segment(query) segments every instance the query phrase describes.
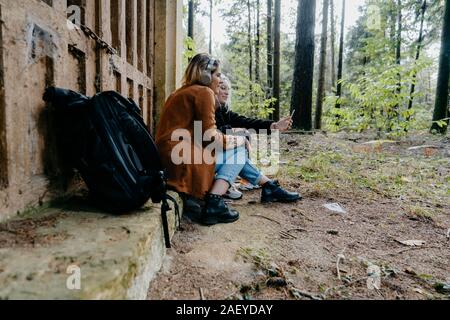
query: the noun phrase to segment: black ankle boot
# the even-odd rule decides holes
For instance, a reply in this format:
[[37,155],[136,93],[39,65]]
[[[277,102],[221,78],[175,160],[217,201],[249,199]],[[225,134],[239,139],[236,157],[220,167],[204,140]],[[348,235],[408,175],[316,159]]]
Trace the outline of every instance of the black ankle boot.
[[270,181],[263,185],[261,197],[261,203],[276,202],[294,202],[303,198],[299,193],[293,192],[289,192],[281,188],[278,181]]
[[202,201],[190,196],[186,195],[183,198],[183,215],[191,221],[194,222],[201,222],[203,204]]
[[219,223],[230,223],[235,221],[239,219],[239,213],[235,210],[231,210],[224,201],[222,196],[212,194],[208,194],[205,199],[205,206],[203,209],[202,219],[202,223],[206,225],[213,225]]

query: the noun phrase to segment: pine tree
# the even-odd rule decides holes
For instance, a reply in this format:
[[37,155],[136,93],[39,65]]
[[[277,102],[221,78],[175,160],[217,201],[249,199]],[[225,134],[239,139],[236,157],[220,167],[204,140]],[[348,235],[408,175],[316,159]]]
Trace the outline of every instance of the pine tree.
[[188,37],[191,37],[189,38],[194,39],[194,0],[189,0],[188,7]]
[[248,50],[249,54],[248,69],[250,82],[249,87],[251,98],[250,96],[250,101],[253,103],[253,73],[253,53],[252,34],[252,30],[251,26],[252,22],[251,15],[251,5],[250,0],[247,0],[248,20],[248,30],[247,28],[248,36],[247,34],[248,40]]
[[343,72],[343,61],[344,41],[344,37],[345,15],[345,10],[346,2],[347,1],[343,0],[342,8],[341,25],[340,43],[339,48],[338,68],[337,85],[337,90],[336,94],[338,98],[338,100],[336,104],[336,108],[340,108],[341,106],[340,99],[342,95],[342,83],[341,83]]
[[256,0],[256,31],[255,52],[255,79],[256,83],[260,84],[260,62],[261,64],[260,53],[261,38],[260,29],[260,0]]
[[292,89],[291,110],[296,110],[293,121],[296,128],[307,131],[312,130],[312,97],[314,66],[315,36],[314,38],[316,1],[304,0],[298,0],[296,36],[294,75]]
[[210,8],[209,17],[210,21],[209,28],[209,53],[211,56],[212,52],[212,33],[213,15],[213,0],[210,0]]
[[[273,48],[272,25],[272,10],[273,4],[272,0],[267,0],[267,93],[266,98],[272,98],[273,93],[272,88],[273,90]],[[273,113],[272,116],[273,119]]]
[[436,130],[437,133],[445,134],[449,123],[448,119],[449,113],[448,109],[449,95],[450,65],[450,0],[445,0],[445,12],[442,30],[441,47],[438,78],[437,85],[435,105],[433,120],[432,131]]
[[330,34],[331,54],[331,83],[333,87],[336,83],[336,75],[335,54],[335,21],[334,4],[334,0],[330,0],[330,13],[331,17],[330,26],[331,31]]
[[274,32],[274,54],[273,77],[273,96],[276,100],[274,104],[273,120],[278,121],[280,120],[280,36],[281,14],[281,0],[275,0],[275,16],[274,27],[275,25]]
[[[416,63],[419,60],[421,51],[423,44],[423,30],[425,14],[427,7],[427,2],[428,1],[424,0],[422,4],[420,12],[421,12],[419,35],[417,42],[417,47],[415,59]],[[413,82],[411,85],[410,93],[410,97],[408,105],[408,109],[411,110],[413,106],[414,95],[415,91],[415,86],[416,86],[415,82],[417,78],[417,73],[414,73],[413,78]],[[407,120],[409,121],[410,120],[410,116],[408,116]]]
[[318,86],[316,106],[315,123],[315,129],[321,129],[323,102],[325,94],[325,76],[326,60],[327,38],[328,16],[329,0],[323,0],[323,19],[322,24],[321,47],[320,51],[319,74]]

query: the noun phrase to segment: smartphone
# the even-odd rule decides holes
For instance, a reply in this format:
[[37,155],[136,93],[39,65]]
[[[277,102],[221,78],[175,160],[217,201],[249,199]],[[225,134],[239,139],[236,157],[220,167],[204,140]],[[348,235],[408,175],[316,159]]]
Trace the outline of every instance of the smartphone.
[[290,117],[292,120],[294,115],[296,111],[296,110],[294,109]]

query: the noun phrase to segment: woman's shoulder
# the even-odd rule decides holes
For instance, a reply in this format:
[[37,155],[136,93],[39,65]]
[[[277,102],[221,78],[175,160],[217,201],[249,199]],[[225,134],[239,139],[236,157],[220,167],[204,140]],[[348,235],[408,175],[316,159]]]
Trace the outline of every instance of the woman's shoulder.
[[189,94],[193,94],[210,95],[214,96],[214,92],[209,87],[201,85],[195,85],[186,86],[179,89],[185,93]]
[[184,86],[178,89],[171,94],[167,99],[167,103],[173,103],[180,100],[189,101],[193,102],[199,99],[201,100],[210,99],[214,99],[214,92],[208,87],[200,85],[191,85],[189,86]]

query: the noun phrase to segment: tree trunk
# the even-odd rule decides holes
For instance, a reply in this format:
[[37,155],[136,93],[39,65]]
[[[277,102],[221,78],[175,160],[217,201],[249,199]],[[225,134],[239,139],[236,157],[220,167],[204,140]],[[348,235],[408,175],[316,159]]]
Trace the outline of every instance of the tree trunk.
[[402,5],[401,0],[397,0],[397,27],[396,48],[396,64],[399,65],[401,64],[401,51],[402,31]]
[[[428,1],[424,0],[421,9],[421,19],[420,24],[419,37],[417,43],[417,48],[415,60],[416,62],[419,60],[423,42],[423,29],[425,13],[427,8],[427,2]],[[411,110],[413,106],[414,95],[415,91],[415,84],[417,77],[417,73],[413,73],[413,81],[411,85],[410,93],[410,97],[408,106],[408,110]],[[407,120],[409,121],[410,120],[410,116],[408,114]]]
[[[396,49],[396,63],[399,67],[401,64],[401,52],[402,30],[402,5],[401,0],[397,0],[397,11],[398,9],[397,21],[398,29],[397,27]],[[398,74],[398,80],[396,92],[397,96],[400,96],[401,92],[401,76],[399,72]],[[398,104],[394,106],[394,118],[398,118],[399,116],[399,104]]]
[[248,64],[249,70],[248,69],[249,74],[249,78],[250,82],[249,86],[250,92],[250,100],[252,104],[253,102],[253,88],[252,84],[253,80],[253,51],[252,36],[251,31],[252,33],[251,21],[252,23],[251,14],[251,5],[250,0],[247,0],[248,18],[248,40],[249,60],[249,66]]
[[274,109],[273,120],[278,121],[280,120],[280,35],[281,13],[281,0],[275,0],[275,10],[274,33],[274,57],[273,80],[273,95],[276,100],[274,105]]
[[210,20],[210,23],[209,28],[210,26],[209,33],[209,53],[211,56],[212,52],[212,25],[213,21],[212,17],[213,13],[213,0],[210,0],[210,12],[209,16]]
[[316,1],[304,0],[298,0],[296,33],[295,60],[291,104],[291,110],[296,110],[294,117],[294,127],[302,130],[309,131],[312,129],[312,107],[314,63],[315,39],[314,35],[315,27],[315,19]]
[[189,0],[188,19],[188,37],[191,37],[189,38],[194,39],[194,0]]
[[[266,98],[272,98],[273,90],[272,92],[273,84],[273,58],[272,25],[272,8],[273,4],[272,0],[267,0],[267,83]],[[273,118],[273,113],[270,117]]]
[[329,0],[323,0],[323,20],[322,25],[321,46],[319,68],[319,75],[317,97],[316,105],[315,124],[315,129],[321,129],[322,120],[322,116],[323,102],[325,94],[325,78],[326,60],[327,38],[328,20]]
[[397,40],[396,42],[397,22],[397,12],[395,3],[391,3],[390,5],[391,5],[389,14],[390,26],[390,43],[392,51],[392,57],[395,58],[396,54],[396,46]]
[[260,84],[260,0],[257,0],[256,5],[256,33],[255,54],[255,79],[256,83]]
[[[345,13],[345,8],[346,2],[347,1],[343,0],[342,9],[341,33],[340,35],[339,54],[338,67],[337,86],[337,90],[336,94],[338,98],[339,99],[341,98],[342,94],[342,86],[341,82],[343,73],[343,57],[344,45],[344,41]],[[340,108],[342,106],[341,105],[340,101],[338,100],[336,104],[336,108]]]
[[330,40],[331,44],[331,81],[333,87],[336,83],[336,75],[335,54],[335,21],[334,4],[334,0],[330,0],[331,27],[331,31],[330,36],[331,36]]
[[[190,39],[194,40],[194,31],[195,7],[194,0],[189,0],[188,7],[188,27],[187,34]],[[192,58],[189,58],[188,61],[190,62]]]
[[[441,47],[439,67],[439,72],[437,84],[435,107],[433,117],[433,122],[431,130],[436,130],[438,133],[445,134],[447,129],[449,112],[448,108],[449,94],[450,66],[450,0],[445,0],[445,10],[442,34],[441,43]],[[447,126],[440,126],[434,121],[438,121],[446,119]]]

